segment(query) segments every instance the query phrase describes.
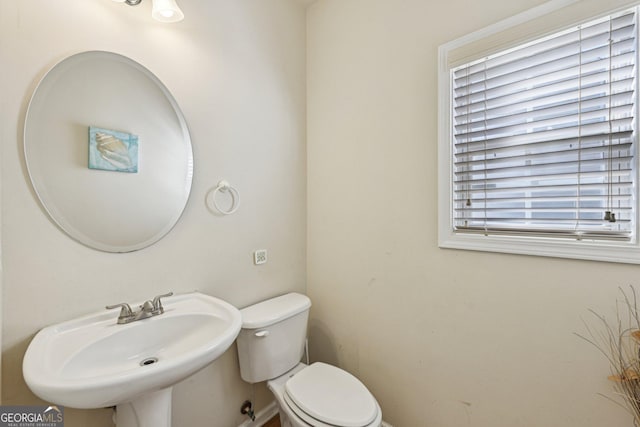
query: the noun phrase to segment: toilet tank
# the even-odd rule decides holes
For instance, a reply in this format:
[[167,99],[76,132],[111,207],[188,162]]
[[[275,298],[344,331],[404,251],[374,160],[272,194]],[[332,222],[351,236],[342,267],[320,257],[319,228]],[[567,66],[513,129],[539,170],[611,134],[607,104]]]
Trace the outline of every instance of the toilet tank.
[[307,328],[308,315],[311,302],[307,296],[296,293],[289,293],[247,307],[241,310],[243,326],[237,339],[237,345],[241,376],[244,381],[254,383],[263,381],[278,377],[294,367],[300,362],[304,352]]

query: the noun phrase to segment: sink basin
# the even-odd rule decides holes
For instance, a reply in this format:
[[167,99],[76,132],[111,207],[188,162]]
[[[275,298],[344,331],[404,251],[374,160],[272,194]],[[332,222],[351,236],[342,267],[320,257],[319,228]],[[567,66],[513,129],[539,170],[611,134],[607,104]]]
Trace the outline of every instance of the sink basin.
[[[164,298],[164,314],[126,324],[116,324],[119,310],[103,311],[47,327],[38,332],[30,344],[23,359],[23,372],[26,383],[35,394],[46,401],[75,408],[98,408],[119,405],[168,388],[206,366],[227,350],[235,340],[241,328],[241,315],[238,309],[217,298],[195,292]],[[168,401],[170,406],[170,391]]]

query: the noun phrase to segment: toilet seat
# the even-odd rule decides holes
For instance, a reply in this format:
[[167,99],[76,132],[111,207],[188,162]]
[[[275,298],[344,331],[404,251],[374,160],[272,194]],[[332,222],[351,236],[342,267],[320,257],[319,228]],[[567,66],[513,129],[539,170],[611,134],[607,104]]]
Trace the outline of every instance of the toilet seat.
[[375,399],[368,390],[359,380],[349,373],[338,368],[321,362],[316,362],[294,375],[285,383],[283,396],[286,403],[293,412],[310,425],[317,427],[368,427],[377,419],[380,409]]

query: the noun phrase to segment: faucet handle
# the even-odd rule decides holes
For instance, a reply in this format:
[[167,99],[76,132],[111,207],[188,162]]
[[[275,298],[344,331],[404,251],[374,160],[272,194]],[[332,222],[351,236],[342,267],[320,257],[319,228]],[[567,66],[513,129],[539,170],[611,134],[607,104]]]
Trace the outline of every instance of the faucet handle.
[[121,307],[121,311],[119,317],[119,318],[123,318],[132,316],[133,314],[130,305],[126,303],[122,303],[118,304],[112,305],[107,305],[105,308],[109,310]]
[[152,301],[154,311],[158,311],[162,312],[164,311],[163,306],[161,300],[161,298],[173,296],[173,292],[168,292],[170,293],[159,295],[155,297],[154,296],[153,303]]

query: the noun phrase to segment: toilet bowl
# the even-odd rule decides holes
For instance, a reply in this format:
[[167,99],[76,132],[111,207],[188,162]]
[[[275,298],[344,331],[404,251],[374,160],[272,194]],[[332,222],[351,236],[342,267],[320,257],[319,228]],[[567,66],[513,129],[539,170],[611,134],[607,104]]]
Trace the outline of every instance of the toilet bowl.
[[361,382],[345,371],[331,365],[318,362],[308,366],[302,363],[283,375],[267,382],[267,386],[275,396],[280,412],[281,427],[336,427],[377,427],[381,425],[382,417],[380,408],[376,400]]
[[278,404],[282,427],[380,427],[382,420],[382,412],[375,398],[355,376],[335,366],[319,362],[308,365],[300,362],[304,351],[308,314],[311,303],[307,296],[291,293],[265,301],[242,309],[243,326],[237,341],[241,375],[244,380],[250,383],[266,381]]

